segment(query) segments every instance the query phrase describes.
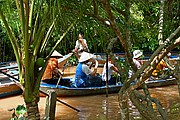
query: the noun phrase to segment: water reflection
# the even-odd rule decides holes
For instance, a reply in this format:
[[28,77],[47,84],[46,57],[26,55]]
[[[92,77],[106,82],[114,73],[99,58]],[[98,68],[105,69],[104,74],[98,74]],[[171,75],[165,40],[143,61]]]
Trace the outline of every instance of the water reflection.
[[[116,120],[120,119],[120,112],[119,107],[118,98],[117,94],[110,94],[107,98],[106,95],[101,95],[89,96],[79,97],[59,98],[62,100],[80,110],[80,112],[77,112],[59,103],[57,103],[57,108],[56,119],[59,120],[108,120]],[[151,92],[152,96],[158,98],[161,102],[163,107],[167,110],[169,118],[173,119],[174,120],[179,120],[180,118],[180,98],[178,95],[177,86],[171,86],[167,87],[157,88],[150,89],[150,94]],[[139,113],[133,105],[133,104],[129,102],[130,106],[130,115],[131,119],[135,119],[140,120],[142,119]]]

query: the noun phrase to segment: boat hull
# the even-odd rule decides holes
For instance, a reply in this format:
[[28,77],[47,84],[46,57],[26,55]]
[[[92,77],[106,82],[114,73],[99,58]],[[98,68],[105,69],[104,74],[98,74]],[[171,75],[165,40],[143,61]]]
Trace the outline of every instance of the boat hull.
[[[95,95],[102,94],[106,94],[106,88],[107,90],[108,89],[108,93],[116,93],[120,90],[123,85],[124,84],[116,85],[111,85],[110,84],[107,89],[106,87],[107,86],[97,87],[93,87],[77,88],[73,88],[62,86],[59,85],[57,89],[55,85],[50,84],[42,83],[40,89],[42,91],[46,93],[48,93],[48,90],[54,90],[56,92],[57,96],[62,97],[79,96]],[[160,80],[155,80],[147,81],[146,84],[149,88],[156,87],[160,87],[165,86],[172,85],[176,84],[176,79],[172,78],[174,79]],[[139,88],[139,89],[143,87],[142,86],[140,87]],[[40,96],[45,96],[41,94]]]
[[[57,88],[51,87],[41,86],[40,90],[41,88],[41,92],[42,91],[47,93],[49,89],[50,90],[54,90],[56,92],[57,96],[61,97],[64,96],[62,97],[69,96],[81,96],[92,95],[105,94],[106,92],[106,88],[105,86],[101,87],[95,87],[79,88],[73,88],[63,87],[65,88],[61,87]],[[109,85],[108,92],[109,93],[117,93],[120,89],[123,86],[119,85],[117,86],[115,85],[111,85],[110,87]]]
[[[13,77],[18,78],[18,70],[17,70],[18,68],[16,64],[11,66],[0,67],[0,72],[1,70],[0,77],[0,98],[8,97],[11,96],[21,94],[22,92],[21,88],[12,80],[11,79],[11,78],[6,75],[3,74],[5,73]],[[16,82],[18,82],[17,80]]]
[[20,87],[13,83],[11,84],[1,84],[0,87],[0,98],[2,98],[10,96],[17,95],[22,93],[22,91]]

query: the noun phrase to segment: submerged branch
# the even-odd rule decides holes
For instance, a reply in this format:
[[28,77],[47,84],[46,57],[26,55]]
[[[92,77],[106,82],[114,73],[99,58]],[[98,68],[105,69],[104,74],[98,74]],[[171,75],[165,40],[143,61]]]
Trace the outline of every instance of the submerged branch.
[[158,115],[147,106],[143,104],[143,101],[147,100],[146,99],[146,97],[138,92],[136,91],[133,92],[130,94],[130,99],[132,102],[136,107],[139,111],[142,116],[143,114],[143,118],[144,117],[148,120],[159,120],[156,116]]
[[[143,114],[144,118],[145,116],[147,120],[155,120],[159,119],[158,116],[154,111],[154,110],[152,111],[150,106],[146,106],[146,105],[142,103],[147,102],[148,102],[147,99],[147,97],[137,91],[134,91],[130,96],[130,98],[135,106],[136,106],[141,114]],[[163,109],[161,104],[159,100],[155,98],[150,98],[152,97],[148,98],[151,101],[156,104],[157,107],[159,112],[160,113],[162,118],[164,119],[162,120],[166,120],[167,118],[167,116],[164,110]],[[144,109],[148,108],[146,109],[148,109],[146,112],[145,114]],[[155,114],[156,116],[156,117],[154,116]],[[141,100],[143,101],[140,101]]]

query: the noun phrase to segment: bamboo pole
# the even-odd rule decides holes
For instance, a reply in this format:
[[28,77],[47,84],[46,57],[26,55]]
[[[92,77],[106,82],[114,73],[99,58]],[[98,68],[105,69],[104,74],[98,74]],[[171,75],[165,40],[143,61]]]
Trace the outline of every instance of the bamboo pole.
[[106,54],[106,97],[108,97],[108,54]]

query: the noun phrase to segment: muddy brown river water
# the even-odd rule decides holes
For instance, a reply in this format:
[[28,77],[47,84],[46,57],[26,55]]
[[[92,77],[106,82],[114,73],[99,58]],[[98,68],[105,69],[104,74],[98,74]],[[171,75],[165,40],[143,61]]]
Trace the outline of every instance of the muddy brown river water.
[[[57,102],[56,111],[56,120],[116,120],[120,119],[120,113],[118,103],[118,98],[117,94],[109,94],[109,96],[103,95],[86,96],[82,97],[73,97],[59,98],[59,99],[80,110],[80,112],[76,112],[76,111],[62,104]],[[152,94],[153,97],[157,97],[161,102],[163,107],[168,113],[169,120],[180,120],[180,98],[178,94],[177,88],[176,84],[172,86],[153,88],[149,89]],[[24,104],[23,99],[21,95],[17,95],[19,96],[14,96],[6,98],[0,99],[0,120],[9,120],[12,112],[8,111],[8,109],[12,108],[18,106],[16,105]],[[135,108],[130,102],[130,108],[131,120],[135,119],[138,120],[142,120],[141,117],[138,112]],[[39,104],[39,108],[41,116],[42,120],[44,115],[45,101],[45,97],[41,97]]]
[[[58,102],[57,101],[56,112],[56,120],[119,120],[120,118],[120,112],[118,102],[118,97],[117,93],[115,94],[109,94],[109,96],[103,95],[84,96],[82,97],[64,97],[58,98],[62,101],[80,110],[80,112],[76,112],[76,111]],[[178,93],[178,89],[176,85],[172,85],[172,86],[153,88],[149,89],[152,96],[157,98],[160,100],[163,107],[166,111],[168,114],[169,120],[180,120],[180,98]],[[19,96],[14,96],[6,98],[0,99],[0,120],[9,120],[11,117],[12,112],[8,111],[8,109],[16,107],[18,105],[24,104],[23,99],[21,95],[17,95]],[[130,107],[130,120],[143,120],[138,112],[133,105],[129,101]],[[41,96],[40,100],[39,105],[40,116],[41,114],[41,119],[43,119],[45,107],[46,98]],[[64,77],[74,76],[75,72],[75,67],[73,68],[69,68],[65,69],[64,73]],[[102,73],[102,69],[98,69],[98,73]]]

